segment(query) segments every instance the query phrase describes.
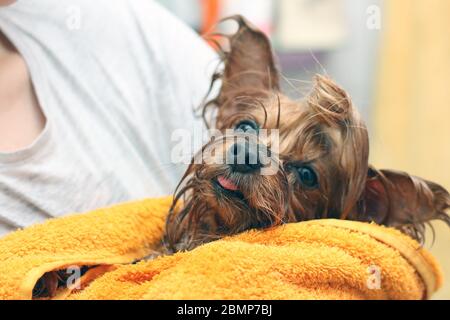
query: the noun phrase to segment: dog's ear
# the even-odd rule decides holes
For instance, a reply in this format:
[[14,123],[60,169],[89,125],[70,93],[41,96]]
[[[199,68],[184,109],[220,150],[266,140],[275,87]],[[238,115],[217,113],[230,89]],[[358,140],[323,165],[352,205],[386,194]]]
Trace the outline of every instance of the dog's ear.
[[348,118],[353,109],[351,100],[346,91],[343,89],[327,76],[320,75],[316,75],[314,79],[314,83],[311,91],[307,97],[307,102],[310,108],[312,108],[318,116],[322,116],[323,120],[337,122],[343,121]]
[[403,231],[417,239],[423,241],[425,226],[432,220],[441,220],[445,222],[450,226],[450,217],[445,211],[450,208],[450,196],[448,191],[438,184],[401,172],[389,170],[377,170],[371,167],[369,170],[365,189],[355,211],[358,220],[373,221],[379,224],[395,227]]
[[[228,128],[228,120],[235,114],[241,111],[250,105],[255,105],[255,101],[269,97],[273,91],[279,91],[279,72],[276,66],[275,59],[269,39],[264,33],[256,28],[242,16],[236,15],[226,18],[222,21],[232,20],[238,24],[238,30],[230,35],[221,35],[228,40],[228,45],[222,45],[213,37],[218,34],[205,35],[207,39],[218,46],[218,51],[222,58],[223,63],[219,72],[214,74],[208,95],[212,92],[217,80],[221,81],[221,88],[218,95],[204,103],[202,109],[202,116],[208,128],[215,122],[215,128]],[[209,113],[216,108],[218,109],[218,113]]]
[[228,20],[235,20],[238,24],[238,31],[229,37],[229,51],[225,53],[225,65],[222,78],[222,90],[221,94],[225,96],[232,96],[233,91],[252,90],[279,90],[279,74],[276,65],[270,42],[266,35],[261,31],[256,28],[242,16],[238,15],[225,19]]

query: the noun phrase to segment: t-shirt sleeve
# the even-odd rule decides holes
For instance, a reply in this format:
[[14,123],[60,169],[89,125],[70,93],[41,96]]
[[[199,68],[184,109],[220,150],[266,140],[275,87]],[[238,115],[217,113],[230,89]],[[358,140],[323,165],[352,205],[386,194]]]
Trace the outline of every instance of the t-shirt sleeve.
[[204,39],[188,26],[157,3],[151,0],[134,0],[131,4],[141,25],[147,42],[152,43],[161,59],[162,67],[171,85],[176,89],[178,103],[197,107],[205,97],[210,85],[212,75],[220,63],[217,55]]

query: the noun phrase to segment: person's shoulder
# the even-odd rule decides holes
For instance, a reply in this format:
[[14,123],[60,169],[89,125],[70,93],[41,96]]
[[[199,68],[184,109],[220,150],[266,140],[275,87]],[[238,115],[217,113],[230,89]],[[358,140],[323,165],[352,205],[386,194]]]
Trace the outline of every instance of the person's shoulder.
[[47,31],[46,28],[52,28],[52,32],[58,30],[65,34],[68,31],[74,31],[72,35],[77,36],[76,31],[79,31],[87,36],[90,34],[96,37],[101,33],[106,36],[112,34],[119,37],[134,28],[138,28],[142,24],[155,23],[159,18],[159,12],[163,10],[159,4],[152,0],[60,0],[56,1],[52,0],[26,0],[22,1],[18,1],[0,10],[0,15],[10,22],[26,28],[34,24],[35,28],[31,30],[36,33]]
[[[159,27],[168,13],[161,5],[152,0],[82,0],[78,12],[73,6],[73,14],[80,13],[81,27],[88,37],[93,41],[95,45],[103,45],[106,47],[116,44],[136,45],[136,41],[142,43],[146,43],[149,48],[155,46],[156,40],[160,36]],[[68,4],[72,6],[75,1],[67,1]]]
[[85,41],[91,38],[95,41],[101,41],[101,38],[114,38],[119,41],[122,38],[126,38],[131,32],[137,34],[144,26],[157,25],[166,12],[161,5],[152,0],[59,0],[56,2],[53,0],[42,0],[30,1],[17,2],[13,5],[18,13],[40,22],[40,25],[51,24],[54,26],[61,26],[60,30],[65,33],[67,30],[75,32],[71,35],[85,37]]
[[[152,32],[160,22],[160,11],[163,11],[160,5],[151,0],[59,0],[58,9],[54,8],[49,14],[49,20],[54,19],[65,19],[58,23],[65,25],[61,32],[66,35],[68,34],[67,29],[74,32],[70,32],[70,41],[79,47],[81,46],[90,51],[95,51],[104,58],[114,52],[116,56],[119,51],[122,56],[136,51],[138,47],[144,50],[152,50],[156,45],[158,32]],[[146,44],[146,48],[141,48],[142,44]],[[49,2],[54,0],[45,0]]]
[[[153,0],[97,0],[93,1],[79,0],[79,9],[80,17],[90,23],[88,27],[95,28],[95,26],[108,25],[110,26],[115,25],[121,27],[125,31],[130,28],[138,28],[142,25],[156,25],[167,16],[167,11],[158,3]],[[77,9],[77,1],[67,1],[65,0],[68,6]]]

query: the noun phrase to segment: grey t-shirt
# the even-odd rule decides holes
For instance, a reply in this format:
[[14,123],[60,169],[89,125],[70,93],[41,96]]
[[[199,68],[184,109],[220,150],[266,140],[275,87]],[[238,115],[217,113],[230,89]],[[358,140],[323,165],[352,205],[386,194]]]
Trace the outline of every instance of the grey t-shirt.
[[172,193],[186,166],[171,162],[172,130],[200,128],[203,123],[193,115],[193,108],[198,105],[208,89],[216,58],[212,49],[189,28],[151,0],[21,0],[8,7],[0,8],[0,30],[12,41],[26,61],[40,105],[46,117],[46,128],[31,146],[13,153],[0,153],[0,235],[51,218],[74,212],[81,212],[124,201]]

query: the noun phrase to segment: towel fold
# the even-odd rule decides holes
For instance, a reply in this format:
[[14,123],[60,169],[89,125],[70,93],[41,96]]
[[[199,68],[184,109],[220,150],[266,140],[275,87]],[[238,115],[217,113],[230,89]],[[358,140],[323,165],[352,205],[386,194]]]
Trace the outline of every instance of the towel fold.
[[0,299],[30,299],[38,282],[51,272],[74,266],[85,268],[85,272],[79,280],[69,288],[61,287],[54,298],[59,299],[427,299],[442,285],[442,273],[434,258],[415,241],[397,230],[366,223],[338,220],[319,220],[290,224],[266,230],[253,230],[204,245],[191,251],[140,262],[132,263],[152,253],[159,243],[163,232],[165,217],[171,202],[171,197],[150,199],[52,220],[11,234],[0,240]]

